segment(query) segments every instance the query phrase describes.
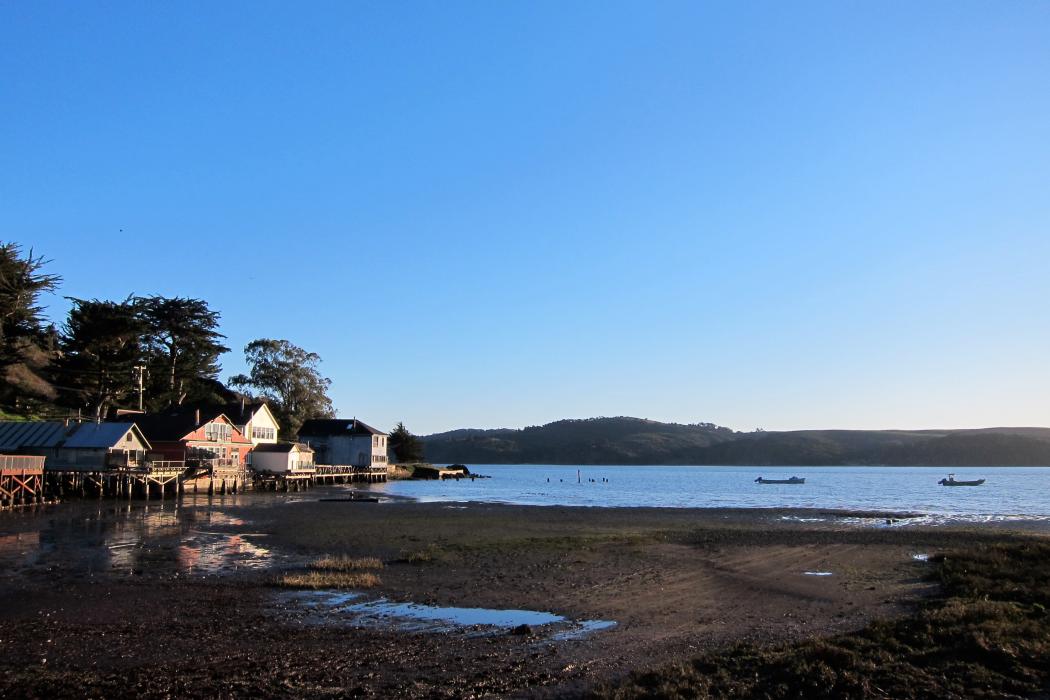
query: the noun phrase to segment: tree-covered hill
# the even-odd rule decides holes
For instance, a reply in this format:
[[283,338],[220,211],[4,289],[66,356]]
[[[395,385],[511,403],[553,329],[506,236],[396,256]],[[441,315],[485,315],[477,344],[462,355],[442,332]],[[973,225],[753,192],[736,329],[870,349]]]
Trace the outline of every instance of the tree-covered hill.
[[1050,465],[1050,428],[993,428],[977,430],[873,431],[847,430],[824,430],[740,433],[709,423],[685,425],[625,417],[559,421],[545,425],[520,429],[473,430],[463,429],[424,437],[427,458],[435,463],[514,464],[613,464],[726,465],[918,465],[947,466]]

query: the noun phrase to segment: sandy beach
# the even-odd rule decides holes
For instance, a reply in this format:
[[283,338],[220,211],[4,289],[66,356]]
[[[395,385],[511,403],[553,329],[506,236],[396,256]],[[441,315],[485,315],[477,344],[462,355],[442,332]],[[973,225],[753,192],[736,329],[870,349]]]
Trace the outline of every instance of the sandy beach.
[[[740,642],[771,643],[806,639],[859,629],[873,620],[904,616],[936,588],[926,580],[926,556],[980,542],[1008,541],[1022,536],[1005,527],[884,527],[885,514],[844,514],[813,511],[534,507],[480,504],[321,502],[312,494],[296,499],[248,498],[149,505],[164,518],[145,533],[119,542],[108,535],[139,515],[142,504],[70,504],[0,516],[0,551],[10,565],[0,581],[1,694],[9,698],[111,695],[218,697],[275,696],[391,697],[574,697],[603,682]],[[336,611],[312,609],[273,584],[280,572],[301,570],[325,554],[380,558],[379,583],[361,598],[439,606],[546,611],[574,621],[616,622],[614,626],[564,639],[540,626],[515,631],[478,627],[408,631],[387,623],[356,625]],[[108,559],[54,555],[66,545],[73,551],[107,548]],[[204,535],[218,543],[211,549],[194,549]]]

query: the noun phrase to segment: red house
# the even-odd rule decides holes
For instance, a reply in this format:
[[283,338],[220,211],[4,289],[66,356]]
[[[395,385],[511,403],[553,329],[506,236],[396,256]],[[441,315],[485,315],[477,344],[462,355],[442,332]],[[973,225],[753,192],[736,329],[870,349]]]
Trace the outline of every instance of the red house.
[[152,446],[151,459],[156,460],[187,462],[187,466],[209,467],[215,469],[234,470],[245,470],[247,456],[252,448],[252,441],[243,435],[223,413],[214,414],[204,413],[197,409],[154,414],[142,414],[134,416],[134,421]]

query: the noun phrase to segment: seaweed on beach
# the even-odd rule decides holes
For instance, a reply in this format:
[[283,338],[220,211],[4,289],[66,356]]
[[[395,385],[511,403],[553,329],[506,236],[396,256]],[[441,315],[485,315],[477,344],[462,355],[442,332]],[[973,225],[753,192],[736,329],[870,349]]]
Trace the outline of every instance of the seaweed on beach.
[[940,583],[940,595],[923,603],[913,615],[899,620],[874,622],[858,632],[771,648],[746,644],[658,670],[634,674],[620,684],[599,687],[592,695],[599,698],[956,698],[1024,697],[1050,690],[1050,588],[1050,543],[1031,540],[1017,543],[981,545],[934,558],[933,579]]
[[287,588],[322,589],[354,589],[373,588],[381,585],[381,580],[376,574],[369,572],[335,571],[322,571],[312,570],[305,572],[291,572],[280,575],[275,581],[276,585]]
[[384,563],[376,557],[361,557],[355,558],[344,555],[329,555],[317,559],[310,564],[309,568],[316,571],[338,571],[342,572],[372,570],[384,568]]

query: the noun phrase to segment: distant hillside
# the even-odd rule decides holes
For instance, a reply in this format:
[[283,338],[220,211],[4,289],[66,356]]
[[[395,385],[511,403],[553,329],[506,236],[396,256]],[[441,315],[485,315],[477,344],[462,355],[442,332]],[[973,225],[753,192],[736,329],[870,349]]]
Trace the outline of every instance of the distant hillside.
[[975,430],[880,431],[825,430],[743,433],[708,423],[684,425],[625,417],[559,421],[535,428],[483,430],[463,429],[423,437],[427,459],[436,463],[511,464],[623,464],[792,466],[796,465],[1035,466],[1050,465],[1050,428],[994,428]]
[[427,459],[435,462],[585,464],[685,464],[706,447],[734,438],[733,430],[709,424],[690,425],[668,424],[634,418],[621,417],[578,420],[564,420],[537,427],[530,427],[519,430],[460,430],[424,437]]

